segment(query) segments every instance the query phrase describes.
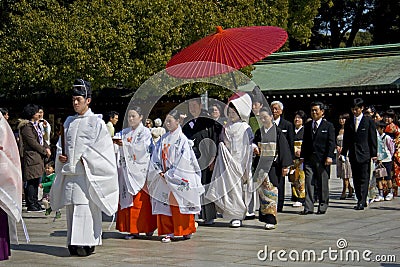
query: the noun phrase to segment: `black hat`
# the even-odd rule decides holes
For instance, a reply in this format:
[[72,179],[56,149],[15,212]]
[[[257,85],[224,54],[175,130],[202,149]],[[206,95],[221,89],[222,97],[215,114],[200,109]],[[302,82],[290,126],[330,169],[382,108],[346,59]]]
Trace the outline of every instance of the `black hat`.
[[76,79],[74,82],[73,87],[73,91],[72,95],[75,96],[82,96],[86,98],[91,98],[92,91],[90,82],[86,81],[82,79]]

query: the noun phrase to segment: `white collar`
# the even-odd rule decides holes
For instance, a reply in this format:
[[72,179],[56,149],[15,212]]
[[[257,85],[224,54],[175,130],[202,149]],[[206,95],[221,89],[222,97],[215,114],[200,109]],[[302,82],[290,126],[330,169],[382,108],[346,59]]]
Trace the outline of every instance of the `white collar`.
[[279,118],[273,121],[275,124],[276,125],[278,126],[280,122],[281,118],[280,116]]

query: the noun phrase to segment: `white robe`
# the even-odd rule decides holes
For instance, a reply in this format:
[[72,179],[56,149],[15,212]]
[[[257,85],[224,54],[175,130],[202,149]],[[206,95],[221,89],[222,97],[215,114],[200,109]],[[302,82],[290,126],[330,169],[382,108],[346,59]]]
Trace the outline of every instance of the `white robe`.
[[152,140],[151,131],[141,124],[134,130],[130,127],[123,130],[122,133],[122,139],[123,145],[119,149],[120,153],[119,154],[118,168],[120,192],[119,198],[121,209],[133,206],[133,196],[137,194],[144,187],[146,180],[147,172],[150,160],[150,147]]
[[[162,136],[157,144],[153,153],[149,167],[148,178],[148,186],[150,194],[152,198],[152,204],[153,214],[161,214],[171,216],[169,198],[169,194],[172,193],[178,203],[180,209],[180,213],[185,214],[197,214],[201,211],[200,197],[204,192],[204,188],[201,184],[201,171],[194,153],[186,137],[179,126],[173,133],[169,132]],[[167,159],[163,161],[162,154],[163,148],[167,148]],[[160,172],[164,172],[165,181],[160,177]]]
[[[16,222],[19,222],[22,218],[22,176],[19,152],[15,138],[15,137],[8,123],[0,112],[0,186],[0,207],[7,213],[9,222],[10,236],[11,241],[17,243],[16,228]],[[26,232],[27,240],[29,239]]]
[[251,177],[252,149],[251,141],[247,133],[250,126],[244,122],[237,122],[232,124],[227,124],[223,133],[223,141],[219,145],[219,150],[210,184],[205,197],[210,201],[215,203],[218,211],[222,213],[224,218],[229,220],[236,219],[244,219],[247,209],[247,204],[243,199],[243,184],[252,184]]
[[[59,161],[58,156],[62,153],[61,142],[61,137],[57,144],[56,167],[56,176],[50,192],[51,206],[54,211],[60,209],[67,204],[69,208],[69,218],[68,244],[75,245],[94,245],[101,244],[101,211],[110,216],[117,212],[119,195],[118,186],[118,178],[113,143],[103,120],[89,109],[84,115],[77,115],[68,117],[64,124],[64,130],[65,152],[68,157],[68,161],[64,164]],[[82,232],[93,233],[92,239],[88,240],[83,236],[79,234]],[[86,223],[83,218],[94,220]]]

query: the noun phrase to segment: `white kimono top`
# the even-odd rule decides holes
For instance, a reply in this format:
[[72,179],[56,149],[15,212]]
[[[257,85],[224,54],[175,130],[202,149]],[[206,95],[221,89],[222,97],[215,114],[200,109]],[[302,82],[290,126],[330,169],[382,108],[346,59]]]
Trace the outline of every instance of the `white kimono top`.
[[[19,152],[15,138],[15,137],[8,123],[0,112],[0,206],[8,215],[10,238],[13,243],[18,243],[16,232],[16,222],[19,222],[22,218],[22,176]],[[30,241],[26,231],[24,223],[23,225],[27,241]]]
[[122,130],[122,139],[123,145],[119,147],[119,157],[118,164],[119,184],[120,192],[119,197],[121,209],[129,207],[133,205],[133,196],[137,194],[144,187],[146,180],[147,172],[150,160],[150,147],[152,143],[152,138],[150,130],[141,124],[134,130],[130,127]]
[[[176,199],[180,209],[180,213],[185,214],[197,214],[201,211],[200,196],[204,193],[204,189],[201,183],[201,171],[192,148],[189,144],[187,137],[183,134],[180,126],[173,132],[168,132],[161,137],[154,150],[149,167],[148,180],[148,186],[150,194],[152,198],[152,204],[153,214],[161,214],[171,216],[171,212],[169,204],[169,195],[171,192]],[[160,175],[161,172],[164,172],[165,182]]]
[[[50,192],[51,204],[53,210],[61,209],[65,204],[86,204],[79,202],[86,200],[72,198],[81,194],[74,194],[74,190],[78,190],[78,187],[71,188],[66,186],[69,177],[83,177],[79,180],[80,188],[88,192],[83,192],[89,200],[93,201],[104,213],[110,216],[114,214],[118,208],[118,201],[119,197],[117,168],[112,140],[105,124],[99,115],[95,115],[90,109],[83,115],[68,116],[64,124],[64,131],[65,153],[68,157],[67,163],[61,163],[58,158],[62,152],[61,141],[61,136],[57,144],[56,167],[56,176]],[[69,203],[72,199],[72,203]]]
[[[243,184],[252,184],[251,177],[252,151],[252,141],[253,137],[250,126],[245,122],[227,123],[222,134],[222,141],[219,145],[219,150],[211,180],[207,192],[205,196],[209,201],[214,202],[218,209],[226,219],[243,219],[247,211],[246,204],[242,197],[243,191]],[[252,188],[248,185],[247,189],[250,193]]]

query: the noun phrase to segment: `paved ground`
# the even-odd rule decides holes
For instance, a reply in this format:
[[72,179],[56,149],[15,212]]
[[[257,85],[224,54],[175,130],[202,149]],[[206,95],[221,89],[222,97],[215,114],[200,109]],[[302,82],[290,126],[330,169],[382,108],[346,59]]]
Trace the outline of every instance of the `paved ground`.
[[[277,230],[269,231],[263,229],[263,224],[256,220],[244,221],[243,228],[233,229],[228,227],[228,222],[218,218],[216,225],[199,227],[191,240],[163,244],[157,236],[135,240],[125,240],[123,234],[113,230],[107,230],[110,223],[106,217],[104,223],[103,246],[96,247],[96,253],[86,258],[70,257],[65,245],[66,241],[66,226],[65,215],[54,222],[52,218],[40,214],[24,213],[24,219],[27,225],[31,240],[29,244],[23,243],[12,247],[12,255],[9,261],[0,262],[0,266],[164,266],[308,266],[312,265],[335,266],[400,266],[400,197],[388,202],[374,203],[364,211],[353,211],[354,199],[339,200],[341,181],[333,177],[330,181],[331,194],[329,211],[324,215],[313,215],[301,216],[297,214],[302,208],[293,208],[288,195],[284,212],[278,215],[279,224]],[[19,237],[23,241],[23,233],[19,224]],[[385,258],[386,262],[378,261]]]

